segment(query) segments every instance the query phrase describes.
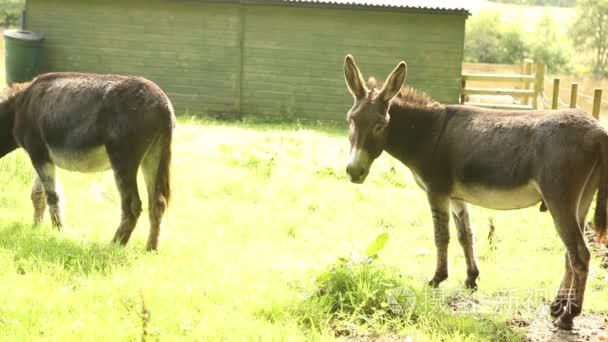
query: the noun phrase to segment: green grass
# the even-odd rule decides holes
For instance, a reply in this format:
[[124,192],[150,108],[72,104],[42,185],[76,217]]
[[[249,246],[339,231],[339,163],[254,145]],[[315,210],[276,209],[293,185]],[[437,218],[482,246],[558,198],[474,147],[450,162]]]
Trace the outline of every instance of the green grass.
[[[55,232],[48,222],[38,228],[31,227],[33,213],[29,199],[32,171],[22,150],[0,159],[0,340],[13,341],[42,340],[151,340],[325,340],[335,338],[336,326],[331,313],[356,311],[326,311],[336,300],[330,299],[324,304],[314,299],[321,280],[340,258],[362,252],[380,234],[386,232],[391,236],[370,269],[339,273],[342,278],[359,275],[349,286],[360,300],[362,293],[374,293],[383,284],[401,284],[415,294],[416,302],[407,315],[365,322],[378,311],[358,311],[357,318],[350,330],[362,335],[410,335],[419,340],[473,341],[495,339],[520,340],[523,332],[506,324],[513,317],[538,317],[537,308],[551,299],[563,273],[563,249],[548,215],[534,208],[504,213],[473,208],[472,219],[477,232],[477,247],[481,272],[478,293],[470,294],[462,289],[466,275],[462,250],[453,235],[450,251],[450,279],[436,292],[424,286],[432,274],[435,262],[431,216],[422,191],[417,188],[406,168],[384,154],[374,165],[366,185],[351,185],[343,173],[348,147],[345,131],[339,128],[290,125],[234,124],[182,121],[177,129],[173,163],[174,199],[162,230],[159,253],[144,252],[148,223],[144,213],[128,247],[120,248],[109,243],[119,219],[119,204],[111,172],[87,175],[59,172],[65,199],[65,231]],[[593,261],[584,311],[608,312],[607,273]],[[473,302],[476,310],[454,314],[451,307]],[[493,245],[487,239],[489,217],[493,218],[496,229]],[[306,316],[326,324],[306,325]]]

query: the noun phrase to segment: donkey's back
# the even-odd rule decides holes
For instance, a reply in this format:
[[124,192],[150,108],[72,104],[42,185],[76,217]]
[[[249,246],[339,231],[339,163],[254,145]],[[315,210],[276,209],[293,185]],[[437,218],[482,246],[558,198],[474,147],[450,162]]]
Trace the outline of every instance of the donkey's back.
[[149,80],[139,77],[77,73],[49,73],[36,78],[24,91],[21,101],[28,104],[21,107],[21,124],[16,126],[18,143],[22,146],[26,143],[24,139],[32,128],[42,133],[39,139],[45,146],[50,158],[56,165],[69,170],[87,172],[98,171],[110,168],[111,164],[106,145],[119,140],[124,141],[131,139],[153,139],[159,130],[172,128],[174,121],[174,116],[170,101],[161,89]]
[[[450,175],[454,196],[485,207],[500,209],[509,209],[528,206],[539,202],[546,191],[543,184],[555,186],[554,179],[579,179],[581,174],[587,175],[599,161],[601,153],[600,142],[608,140],[608,135],[598,122],[585,112],[575,109],[570,109],[555,111],[535,111],[513,112],[490,110],[467,106],[446,106],[446,125],[438,151],[444,158],[438,158],[444,162]],[[582,187],[586,184],[577,184],[576,187]],[[586,177],[579,182],[587,182]],[[570,177],[570,173],[579,173]]]

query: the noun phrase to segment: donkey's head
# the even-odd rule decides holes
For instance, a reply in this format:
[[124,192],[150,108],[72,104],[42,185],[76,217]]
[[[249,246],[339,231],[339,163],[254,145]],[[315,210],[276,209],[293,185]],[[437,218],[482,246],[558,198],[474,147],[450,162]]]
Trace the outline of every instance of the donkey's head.
[[347,54],[344,64],[344,73],[347,86],[354,98],[354,104],[347,114],[347,120],[349,124],[350,159],[346,170],[353,183],[363,183],[369,172],[372,162],[381,154],[385,147],[388,133],[387,128],[390,118],[388,112],[391,100],[398,94],[405,81],[407,73],[407,67],[405,62],[401,61],[387,78],[382,88],[369,90],[365,84],[363,77],[352,56]]

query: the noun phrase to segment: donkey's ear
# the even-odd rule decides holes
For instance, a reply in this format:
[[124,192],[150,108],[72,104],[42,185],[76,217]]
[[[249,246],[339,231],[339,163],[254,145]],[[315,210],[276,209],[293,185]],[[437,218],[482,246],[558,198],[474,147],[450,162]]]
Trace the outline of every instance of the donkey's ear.
[[344,65],[344,74],[346,83],[349,90],[354,97],[358,99],[365,97],[368,91],[360,71],[353,58],[349,53],[345,58]]
[[391,100],[392,98],[398,94],[405,81],[407,74],[407,66],[405,62],[401,61],[391,73],[388,77],[381,91],[380,96],[383,100],[387,102]]

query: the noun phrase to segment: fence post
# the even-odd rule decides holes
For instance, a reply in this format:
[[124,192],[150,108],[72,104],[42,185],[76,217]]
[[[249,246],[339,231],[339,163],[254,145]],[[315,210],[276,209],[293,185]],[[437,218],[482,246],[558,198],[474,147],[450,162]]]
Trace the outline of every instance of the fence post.
[[592,114],[595,118],[599,120],[600,115],[601,103],[602,93],[602,89],[597,88],[599,89],[595,89],[594,94],[593,107]]
[[578,83],[572,83],[571,88],[570,107],[571,108],[576,108],[577,104],[578,87]]
[[559,78],[555,78],[553,82],[553,90],[552,105],[552,109],[558,109],[559,107],[559,94],[560,80]]
[[[530,59],[525,59],[522,65],[522,74],[525,75],[533,75],[533,61]],[[531,82],[524,80],[522,82],[522,89],[526,90],[530,89]],[[530,97],[526,96],[524,97],[525,103],[523,103],[529,105],[531,101]]]
[[534,86],[535,94],[533,100],[533,109],[543,109],[544,105],[544,84],[545,70],[546,66],[543,64],[536,64],[535,71],[535,77]]

